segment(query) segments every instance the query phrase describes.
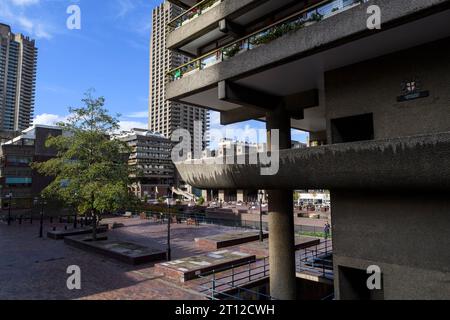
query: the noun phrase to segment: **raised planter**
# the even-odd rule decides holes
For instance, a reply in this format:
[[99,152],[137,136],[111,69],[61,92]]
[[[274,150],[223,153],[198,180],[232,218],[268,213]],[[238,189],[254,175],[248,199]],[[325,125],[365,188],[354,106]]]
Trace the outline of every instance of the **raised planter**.
[[[51,239],[57,240],[61,240],[65,238],[65,237],[72,236],[85,235],[92,234],[92,226],[87,228],[72,229],[66,230],[57,230],[53,231],[53,230],[47,232],[47,237]],[[108,225],[102,225],[97,228],[97,233],[100,233],[98,234],[104,233],[108,231]]]
[[[197,247],[208,250],[215,250],[223,248],[230,247],[242,244],[259,240],[259,232],[235,232],[233,233],[226,233],[220,234],[213,236],[195,239]],[[268,233],[264,233],[264,239],[268,239]]]
[[166,252],[161,250],[147,247],[128,242],[115,241],[115,240],[94,241],[89,237],[82,237],[68,237],[64,238],[64,242],[68,245],[90,252],[91,252],[105,256],[109,258],[115,259],[131,265],[138,265],[158,261],[166,260]]
[[257,256],[235,251],[223,250],[202,255],[182,259],[170,262],[163,263],[155,265],[155,271],[163,274],[167,277],[182,282],[184,282],[195,279],[204,274],[213,271],[223,271],[227,269],[247,263],[254,262]]
[[[263,258],[269,256],[269,244],[267,240],[263,242],[256,242],[250,243],[240,246],[239,250],[242,252],[255,255]],[[295,250],[297,251],[312,247],[320,244],[320,239],[318,238],[302,236],[295,236]]]

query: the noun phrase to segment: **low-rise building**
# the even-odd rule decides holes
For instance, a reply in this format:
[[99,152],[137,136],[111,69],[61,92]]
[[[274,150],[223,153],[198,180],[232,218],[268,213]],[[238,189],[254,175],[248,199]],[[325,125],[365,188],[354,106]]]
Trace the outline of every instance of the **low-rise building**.
[[47,161],[56,155],[56,151],[45,146],[46,141],[49,136],[57,136],[62,134],[62,130],[59,127],[36,125],[25,130],[17,137],[2,144],[0,148],[0,193],[2,201],[2,210],[8,209],[9,201],[5,199],[12,195],[14,210],[28,210],[32,208],[34,198],[40,195],[41,191],[51,182],[51,177],[42,176],[31,168],[31,163]]

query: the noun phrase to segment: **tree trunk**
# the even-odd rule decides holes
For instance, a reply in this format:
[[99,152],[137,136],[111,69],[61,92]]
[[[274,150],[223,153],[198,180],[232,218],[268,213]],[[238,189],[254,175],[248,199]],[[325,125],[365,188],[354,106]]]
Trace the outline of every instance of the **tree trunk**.
[[93,233],[93,241],[97,241],[97,216],[94,212],[92,213],[93,219],[92,227]]

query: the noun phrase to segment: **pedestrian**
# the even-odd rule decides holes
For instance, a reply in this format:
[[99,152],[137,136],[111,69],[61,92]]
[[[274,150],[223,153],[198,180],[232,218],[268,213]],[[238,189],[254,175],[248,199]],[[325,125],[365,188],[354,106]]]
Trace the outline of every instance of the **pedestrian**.
[[327,222],[324,227],[325,240],[327,240],[329,238],[331,229],[331,225]]

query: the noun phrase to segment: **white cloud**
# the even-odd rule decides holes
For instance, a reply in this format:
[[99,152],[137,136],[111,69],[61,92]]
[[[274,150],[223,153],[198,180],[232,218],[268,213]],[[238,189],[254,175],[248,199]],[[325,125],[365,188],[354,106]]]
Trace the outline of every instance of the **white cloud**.
[[34,118],[33,123],[36,125],[48,125],[52,126],[58,124],[56,123],[64,121],[68,118],[67,117],[54,114],[50,114],[44,113],[45,114],[38,115]]
[[144,129],[148,128],[148,123],[141,122],[135,121],[129,121],[121,120],[119,124],[121,128],[120,130],[123,131],[130,131],[130,130],[135,128]]
[[[52,126],[57,124],[58,122],[62,122],[66,121],[68,116],[64,116],[53,114],[46,113],[35,116],[33,123],[36,125],[38,124],[43,125],[47,125]],[[148,128],[148,123],[144,122],[135,121],[131,121],[121,120],[119,124],[120,126],[120,130],[118,131],[128,131],[135,128],[145,129]]]
[[144,119],[148,118],[149,114],[149,113],[146,109],[146,111],[133,112],[125,116],[128,118],[143,119]]
[[133,0],[117,0],[117,4],[118,8],[117,17],[122,17],[126,16],[129,12],[135,9],[135,5],[133,2]]
[[11,1],[14,5],[21,6],[25,6],[37,4],[41,1],[37,0],[11,0]]
[[[10,25],[14,28],[20,28],[27,35],[37,39],[51,39],[52,37],[50,30],[50,26],[47,21],[39,17],[35,18],[31,16],[36,13],[33,8],[28,8],[34,5],[37,5],[41,2],[38,0],[0,0],[0,21],[4,22]],[[18,31],[12,30],[16,33]]]

